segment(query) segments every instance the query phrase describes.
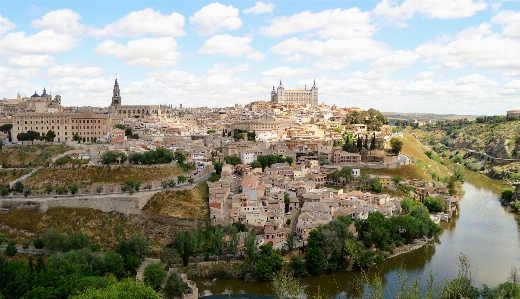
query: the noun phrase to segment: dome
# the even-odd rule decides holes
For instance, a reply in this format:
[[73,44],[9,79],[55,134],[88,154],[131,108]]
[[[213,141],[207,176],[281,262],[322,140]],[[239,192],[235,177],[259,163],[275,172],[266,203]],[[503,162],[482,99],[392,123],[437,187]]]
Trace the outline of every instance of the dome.
[[42,97],[43,97],[47,96],[45,87],[41,96]]
[[34,94],[30,97],[40,97],[36,92],[35,90],[35,94]]

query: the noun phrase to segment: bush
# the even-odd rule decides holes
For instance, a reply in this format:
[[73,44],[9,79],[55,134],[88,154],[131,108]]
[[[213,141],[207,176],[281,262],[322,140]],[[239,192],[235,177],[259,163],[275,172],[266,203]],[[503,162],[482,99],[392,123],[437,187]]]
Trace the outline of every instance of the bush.
[[424,198],[424,205],[428,210],[430,212],[434,212],[432,213],[438,212],[442,212],[446,209],[446,205],[444,200],[441,198],[429,197],[429,196]]
[[8,256],[12,256],[16,255],[17,252],[16,243],[14,240],[10,240],[12,241],[9,241],[7,246],[5,250],[5,254]]
[[167,273],[162,267],[163,266],[159,263],[149,263],[144,269],[143,275],[143,279],[144,283],[155,289],[159,289],[162,283],[166,277]]
[[22,247],[24,249],[28,249],[30,244],[30,242],[31,241],[27,240],[23,242]]
[[508,202],[511,201],[512,198],[514,194],[514,192],[513,190],[509,188],[504,188],[501,193],[501,197],[504,201]]
[[33,244],[36,249],[43,249],[44,247],[44,243],[42,238],[37,238],[33,240]]
[[188,290],[188,286],[186,282],[183,281],[179,273],[175,271],[173,271],[168,278],[165,286],[162,291],[164,296],[169,299],[173,299],[177,295],[184,293]]

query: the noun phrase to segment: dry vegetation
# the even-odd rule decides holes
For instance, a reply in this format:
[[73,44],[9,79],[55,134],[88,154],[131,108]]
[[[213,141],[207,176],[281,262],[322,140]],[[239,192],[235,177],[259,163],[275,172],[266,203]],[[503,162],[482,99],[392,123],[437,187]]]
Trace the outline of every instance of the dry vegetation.
[[386,169],[362,169],[362,173],[372,174],[377,175],[387,175],[392,177],[399,176],[404,179],[412,179],[427,180],[431,180],[424,171],[424,170],[420,168],[415,165],[409,164],[411,165],[407,165],[397,168],[390,169],[384,168]]
[[72,168],[46,168],[40,170],[24,181],[24,185],[31,187],[35,192],[43,192],[46,185],[51,185],[55,187],[60,186],[67,186],[75,182],[81,188],[85,188],[97,183],[100,184],[121,184],[130,179],[135,181],[144,183],[156,180],[162,180],[180,175],[185,173],[176,165],[169,165],[165,166],[132,167],[122,166],[105,166],[101,167],[95,166],[80,166]]
[[17,169],[13,170],[0,170],[0,186],[4,186],[8,184],[9,182],[14,180],[30,172],[32,170],[30,169]]
[[93,243],[100,243],[103,247],[108,248],[115,244],[115,240],[114,229],[117,227],[123,231],[122,237],[127,237],[135,232],[133,227],[128,220],[129,217],[123,214],[114,212],[104,213],[98,210],[82,208],[53,208],[44,213],[39,213],[35,211],[22,209],[10,209],[8,213],[0,215],[0,234],[10,239],[15,239],[19,244],[24,240],[30,240],[42,235],[45,231],[51,228],[56,228],[64,233],[73,232],[83,232],[90,236]]
[[209,196],[207,182],[200,182],[192,189],[166,191],[155,194],[145,207],[143,209],[144,212],[165,216],[183,218],[203,219],[208,217],[209,213],[208,200]]
[[12,165],[12,167],[28,165],[37,166],[42,166],[51,161],[52,158],[71,149],[64,145],[58,145],[50,144],[48,145],[34,145],[12,146],[0,150],[0,164]]

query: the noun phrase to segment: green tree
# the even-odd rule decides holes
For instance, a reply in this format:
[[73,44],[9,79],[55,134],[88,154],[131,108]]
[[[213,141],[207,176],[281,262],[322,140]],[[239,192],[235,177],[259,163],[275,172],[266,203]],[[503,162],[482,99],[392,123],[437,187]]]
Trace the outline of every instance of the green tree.
[[126,126],[123,124],[117,124],[113,127],[121,130],[126,130]]
[[79,143],[81,141],[81,137],[77,134],[74,134],[72,139],[74,140],[72,141],[77,141]]
[[504,201],[509,202],[511,201],[515,191],[510,188],[504,188],[506,189],[502,189],[501,196],[501,197]]
[[256,260],[256,254],[258,243],[255,232],[253,231],[249,231],[246,236],[244,240],[245,252],[246,254],[250,259],[252,261]]
[[21,181],[17,181],[13,186],[13,190],[17,192],[22,193],[24,190],[24,186],[22,182]]
[[129,278],[119,282],[110,285],[105,288],[99,289],[93,289],[91,288],[82,294],[75,296],[71,297],[71,299],[102,299],[106,298],[117,299],[138,298],[143,299],[159,299],[162,297],[154,289],[144,284],[136,284],[135,281]]
[[5,254],[8,256],[12,256],[16,255],[17,252],[16,243],[14,240],[10,240],[12,241],[9,241],[7,246],[5,250]]
[[174,153],[174,157],[177,161],[177,163],[182,164],[184,164],[186,161],[186,155],[180,150],[176,150]]
[[11,130],[13,127],[13,125],[11,124],[5,124],[1,126],[0,127],[0,131],[6,133],[8,136],[8,141],[11,142],[12,142]]
[[45,137],[45,141],[49,142],[53,142],[56,136],[55,132],[51,130],[50,130],[46,133]]
[[53,185],[47,185],[45,188],[45,192],[48,194],[53,193],[51,192],[55,189],[51,186]]
[[165,264],[167,268],[171,268],[172,265],[178,262],[179,262],[180,258],[179,254],[175,248],[171,247],[165,247],[162,252],[161,251],[160,258],[161,262]]
[[74,195],[78,192],[79,188],[77,184],[74,183],[70,185],[69,184],[68,188],[72,195]]
[[284,247],[287,252],[292,252],[290,251],[294,250],[294,238],[292,234],[293,233],[288,232],[286,235],[286,242],[284,243]]
[[160,287],[167,275],[167,272],[163,269],[161,264],[159,263],[150,263],[144,268],[143,275],[143,282],[147,285],[151,287],[156,290],[160,289]]
[[8,194],[10,193],[8,188],[6,187],[2,187],[2,189],[0,191],[0,195],[3,197],[10,195]]
[[288,164],[291,165],[292,165],[293,161],[294,161],[293,158],[294,157],[289,156],[288,155],[285,159]]
[[262,164],[259,161],[255,160],[250,164],[252,169],[257,168],[262,168]]
[[446,206],[445,201],[441,198],[437,198],[429,196],[425,197],[423,201],[424,205],[428,210],[430,212],[434,213],[438,212],[442,212],[445,210]]
[[63,186],[58,186],[57,188],[56,186],[56,190],[55,188],[57,194],[59,195],[63,195],[63,194],[67,193],[68,189],[67,187]]
[[182,280],[181,276],[180,275],[177,271],[173,271],[168,278],[164,288],[163,288],[162,292],[164,296],[168,299],[172,299],[177,298],[178,295],[187,293],[188,287],[188,286],[186,282]]
[[382,185],[380,181],[379,177],[375,177],[371,179],[370,180],[370,184],[372,191],[377,192],[375,193],[380,193],[382,190]]
[[125,131],[125,136],[131,138],[131,137],[133,133],[131,128],[126,128]]
[[452,164],[451,166],[450,164],[450,169],[453,174],[453,178],[454,176],[459,182],[463,182],[465,178],[464,168],[462,165],[458,164]]
[[304,264],[302,259],[299,257],[295,255],[292,255],[290,259],[290,264],[292,271],[294,277],[301,277],[306,275]]
[[215,161],[214,163],[213,161],[214,170],[215,168],[215,173],[218,175],[220,175],[221,172],[223,167],[224,163],[220,161]]
[[179,175],[177,179],[180,184],[184,183],[187,179],[187,177],[182,175]]
[[315,276],[322,274],[326,268],[326,263],[325,258],[322,251],[319,247],[315,246],[308,246],[305,253],[305,259],[306,261],[305,266],[307,271],[310,275]]
[[25,198],[26,196],[26,198],[31,194],[31,190],[30,188],[26,188],[23,194]]
[[225,162],[234,166],[240,164],[242,164],[240,157],[236,156],[225,156],[224,158]]
[[188,178],[188,183],[193,184],[195,180],[192,178]]
[[395,137],[390,140],[391,149],[392,153],[393,153],[396,155],[400,153],[404,144],[404,142],[399,138]]
[[27,140],[32,142],[33,145],[34,141],[35,140],[39,140],[40,138],[40,133],[35,131],[30,130],[26,132],[27,136]]

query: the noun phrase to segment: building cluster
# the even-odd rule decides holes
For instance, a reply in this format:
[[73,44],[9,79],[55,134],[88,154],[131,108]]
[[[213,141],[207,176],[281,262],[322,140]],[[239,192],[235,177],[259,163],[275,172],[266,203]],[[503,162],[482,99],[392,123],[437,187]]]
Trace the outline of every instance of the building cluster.
[[[51,130],[55,132],[55,141],[84,150],[83,157],[90,159],[90,163],[99,164],[104,151],[115,151],[128,154],[153,150],[161,146],[172,151],[183,150],[188,161],[200,166],[217,161],[224,163],[219,181],[209,183],[210,219],[216,223],[229,224],[237,221],[264,231],[263,242],[280,247],[289,233],[301,240],[305,240],[313,229],[343,215],[358,219],[366,218],[370,212],[379,211],[388,216],[401,212],[399,200],[385,194],[373,194],[356,191],[350,192],[324,187],[324,184],[342,183],[354,186],[359,184],[360,168],[395,168],[410,162],[406,157],[388,154],[384,143],[394,135],[389,125],[382,125],[371,131],[368,125],[372,120],[367,116],[364,123],[352,123],[349,114],[362,112],[360,108],[343,108],[318,103],[318,90],[315,84],[308,90],[285,90],[281,82],[277,90],[273,90],[270,101],[255,101],[248,104],[217,108],[187,108],[164,105],[123,105],[121,90],[116,78],[110,107],[61,107],[61,97],[57,95],[53,98],[44,91],[42,95],[35,94],[29,98],[4,99],[0,104],[1,124],[12,124],[12,135],[15,143],[18,134],[33,131],[44,134]],[[265,168],[251,166],[261,156],[276,156],[290,163],[271,163]],[[351,178],[332,179],[331,174],[342,169],[346,165],[353,170]],[[340,145],[348,140],[354,141],[358,138],[357,150],[348,152]],[[391,187],[393,183],[390,177],[380,176],[381,185]],[[228,156],[240,157],[240,164],[225,164]]]

